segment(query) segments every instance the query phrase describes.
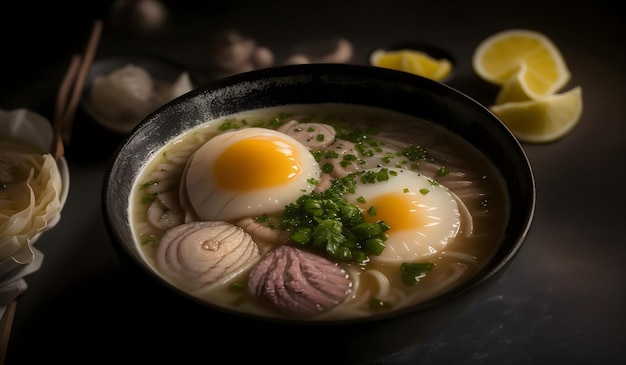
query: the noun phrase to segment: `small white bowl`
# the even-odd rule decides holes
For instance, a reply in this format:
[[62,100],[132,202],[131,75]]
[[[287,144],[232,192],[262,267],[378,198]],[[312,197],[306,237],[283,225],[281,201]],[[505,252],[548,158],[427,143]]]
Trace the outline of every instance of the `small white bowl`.
[[[88,72],[81,100],[81,105],[88,115],[98,123],[108,129],[121,134],[125,134],[129,132],[150,112],[175,98],[193,89],[198,81],[193,81],[189,72],[179,65],[172,62],[154,58],[135,56],[102,58],[93,64]],[[140,99],[147,98],[151,99],[133,106],[131,100],[124,100],[130,105],[122,105],[101,99],[102,105],[106,104],[124,118],[112,118],[98,111],[93,99],[93,88],[94,82],[107,76],[114,72],[128,66],[133,66],[148,73],[152,83],[152,90],[142,90],[146,85],[140,85],[141,78],[133,77],[118,78],[115,83],[115,89],[108,92],[119,92],[121,87],[130,96]],[[151,93],[151,95],[139,95],[139,94]],[[119,95],[112,98],[119,99]]]

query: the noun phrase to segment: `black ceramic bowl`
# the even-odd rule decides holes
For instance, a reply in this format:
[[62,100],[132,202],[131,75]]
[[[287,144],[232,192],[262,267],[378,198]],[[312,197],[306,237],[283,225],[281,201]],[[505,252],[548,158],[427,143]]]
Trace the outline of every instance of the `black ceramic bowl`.
[[[125,138],[113,157],[105,178],[102,194],[103,213],[112,241],[130,267],[163,290],[165,297],[177,297],[183,306],[192,306],[200,318],[211,318],[211,326],[219,326],[222,318],[228,318],[227,322],[245,326],[252,325],[256,331],[279,327],[279,339],[256,339],[265,344],[280,340],[289,345],[318,348],[312,343],[323,340],[315,336],[337,337],[337,341],[346,341],[363,348],[354,357],[369,358],[406,344],[403,340],[397,341],[396,333],[405,331],[408,325],[412,334],[408,339],[414,340],[418,333],[425,333],[437,323],[451,318],[467,299],[478,293],[511,263],[522,246],[532,221],[535,205],[535,186],[531,167],[519,143],[502,123],[486,108],[462,93],[440,83],[406,73],[366,66],[331,64],[312,64],[271,68],[240,74],[219,80],[176,99],[148,116]],[[329,322],[348,326],[339,331],[319,329],[330,323],[308,323],[285,320],[268,320],[205,304],[164,282],[143,259],[129,224],[129,203],[132,187],[145,162],[168,141],[204,121],[215,119],[241,111],[292,104],[315,104],[319,103],[344,103],[378,107],[426,119],[460,136],[484,153],[503,177],[510,202],[509,217],[496,253],[479,273],[461,286],[427,302],[399,310],[354,320]],[[294,329],[307,328],[307,324],[317,329],[293,334]],[[375,339],[378,345],[369,348],[364,346]]]

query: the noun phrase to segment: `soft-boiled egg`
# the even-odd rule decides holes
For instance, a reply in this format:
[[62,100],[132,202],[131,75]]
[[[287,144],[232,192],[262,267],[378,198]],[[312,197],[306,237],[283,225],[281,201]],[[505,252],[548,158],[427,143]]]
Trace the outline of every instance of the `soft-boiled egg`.
[[195,152],[188,165],[185,178],[189,201],[199,218],[203,220],[229,220],[279,212],[287,205],[302,195],[310,193],[321,176],[321,170],[315,158],[305,146],[290,136],[274,130],[263,128],[246,128],[220,134],[210,139]]
[[457,203],[446,187],[423,175],[413,171],[395,168],[386,168],[388,179],[363,179],[364,175],[375,176],[385,176],[385,174],[379,174],[380,168],[365,170],[356,180],[355,192],[345,195],[346,199],[361,208],[366,221],[371,222],[383,221],[391,228],[386,232],[388,236],[385,248],[381,254],[369,256],[373,261],[392,262],[414,261],[440,252],[457,233],[460,227],[460,216]]

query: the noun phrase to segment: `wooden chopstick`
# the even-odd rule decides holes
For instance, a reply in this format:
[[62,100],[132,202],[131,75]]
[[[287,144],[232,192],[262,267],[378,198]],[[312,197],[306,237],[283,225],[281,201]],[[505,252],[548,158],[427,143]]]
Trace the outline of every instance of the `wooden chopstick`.
[[0,322],[0,365],[4,364],[5,362],[9,339],[11,332],[17,304],[16,300],[12,300],[11,302],[7,304],[5,311]]
[[59,88],[56,101],[54,114],[53,127],[55,134],[55,138],[51,152],[57,161],[64,153],[64,145],[68,144],[71,136],[71,132],[74,119],[86,77],[96,54],[102,31],[102,20],[98,19],[94,22],[85,52],[82,56],[77,54],[73,55],[70,65]]
[[58,92],[55,107],[53,120],[54,140],[51,152],[57,161],[64,153],[64,142],[63,138],[64,132],[64,125],[65,105],[73,85],[73,82],[76,78],[80,66],[81,58],[79,55],[74,55],[69,68],[66,73]]

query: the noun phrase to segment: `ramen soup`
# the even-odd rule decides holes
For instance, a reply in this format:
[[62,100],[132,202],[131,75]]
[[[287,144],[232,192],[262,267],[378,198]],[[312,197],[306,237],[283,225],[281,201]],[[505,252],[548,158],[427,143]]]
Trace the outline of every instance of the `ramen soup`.
[[508,202],[503,179],[485,156],[463,139],[425,120],[377,108],[336,104],[273,107],[236,114],[203,123],[173,140],[156,152],[140,173],[134,185],[131,204],[132,230],[146,262],[166,281],[201,300],[231,310],[262,316],[318,321],[351,319],[391,311],[427,301],[459,286],[478,272],[491,259],[503,234],[508,215]]

